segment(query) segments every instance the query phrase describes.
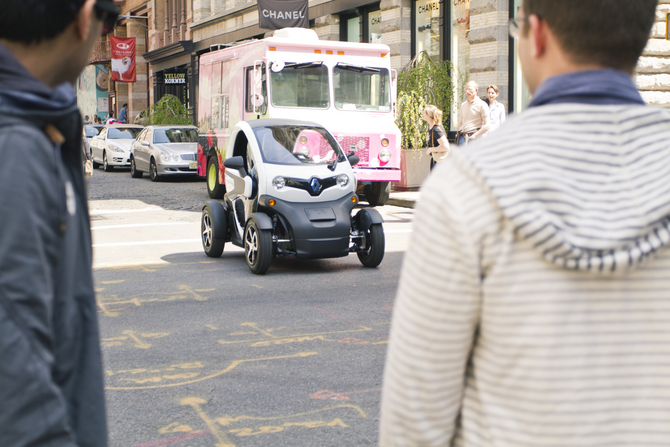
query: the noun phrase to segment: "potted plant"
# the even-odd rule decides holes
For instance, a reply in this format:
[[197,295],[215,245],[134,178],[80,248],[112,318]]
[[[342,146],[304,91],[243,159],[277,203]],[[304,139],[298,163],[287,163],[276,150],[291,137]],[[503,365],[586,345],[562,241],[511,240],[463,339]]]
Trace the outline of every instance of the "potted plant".
[[402,140],[401,167],[402,177],[400,182],[393,185],[395,189],[406,189],[418,188],[429,173],[430,157],[425,153],[426,143],[427,124],[422,118],[422,112],[427,104],[433,104],[444,112],[443,125],[448,131],[450,115],[455,97],[455,92],[453,76],[453,67],[449,61],[435,61],[423,50],[416,56],[399,72],[398,79],[397,124],[401,132]]

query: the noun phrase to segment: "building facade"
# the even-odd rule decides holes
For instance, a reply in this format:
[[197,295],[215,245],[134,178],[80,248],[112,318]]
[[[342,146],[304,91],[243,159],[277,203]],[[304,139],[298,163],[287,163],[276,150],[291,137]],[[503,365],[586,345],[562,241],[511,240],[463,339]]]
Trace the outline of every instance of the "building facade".
[[[514,42],[508,35],[508,21],[518,13],[523,0],[322,0],[309,0],[309,23],[321,39],[381,43],[390,46],[392,68],[400,70],[422,51],[439,60],[449,60],[454,67],[458,101],[464,100],[464,82],[474,79],[480,86],[479,96],[484,97],[487,85],[496,84],[500,91],[499,100],[511,114],[520,112],[530,102],[530,94],[523,81]],[[255,0],[119,0],[123,16],[114,32],[116,36],[136,37],[137,83],[109,82],[109,109],[118,112],[123,103],[128,103],[131,118],[169,92],[179,97],[197,122],[198,62],[200,55],[225,45],[250,39],[260,39],[273,33],[258,26],[258,7]],[[636,82],[645,100],[650,104],[670,107],[670,42],[667,38],[667,15],[670,11],[670,0],[660,0],[652,36],[637,69]],[[93,62],[105,65],[105,57],[97,57]]]

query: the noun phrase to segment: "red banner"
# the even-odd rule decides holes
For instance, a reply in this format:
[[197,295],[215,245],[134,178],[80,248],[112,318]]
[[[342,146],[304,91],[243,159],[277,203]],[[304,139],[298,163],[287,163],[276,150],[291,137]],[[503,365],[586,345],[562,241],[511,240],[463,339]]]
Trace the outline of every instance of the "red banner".
[[135,46],[136,42],[135,37],[126,38],[120,37],[110,36],[111,60],[112,80],[122,82],[136,82]]

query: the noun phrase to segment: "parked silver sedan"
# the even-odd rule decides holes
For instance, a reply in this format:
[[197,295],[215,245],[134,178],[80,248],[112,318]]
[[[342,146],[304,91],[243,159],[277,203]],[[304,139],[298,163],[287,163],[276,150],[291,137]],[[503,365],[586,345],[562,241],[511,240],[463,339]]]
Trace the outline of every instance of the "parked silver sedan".
[[197,154],[198,128],[194,126],[180,125],[157,125],[146,127],[132,145],[130,158],[131,174],[132,178],[141,178],[144,172],[148,172],[152,181],[157,181],[162,175],[197,175]]
[[133,125],[114,124],[110,125],[105,125],[98,135],[92,138],[90,144],[91,153],[94,169],[99,167],[102,163],[105,171],[110,172],[115,166],[122,167],[126,167],[130,166],[130,151],[132,143],[144,128],[140,126]]

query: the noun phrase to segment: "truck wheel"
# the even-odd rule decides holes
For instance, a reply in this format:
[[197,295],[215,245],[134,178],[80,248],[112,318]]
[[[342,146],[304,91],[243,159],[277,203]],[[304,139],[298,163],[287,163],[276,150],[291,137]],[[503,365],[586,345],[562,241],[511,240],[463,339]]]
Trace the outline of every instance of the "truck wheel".
[[371,206],[381,206],[385,205],[389,198],[390,192],[390,182],[374,182],[364,187],[364,194],[366,199]]
[[223,223],[215,220],[217,217],[222,218],[220,214],[214,212],[208,203],[203,210],[201,221],[201,233],[203,248],[207,257],[220,257],[224,250],[225,243],[224,234],[217,234],[216,228],[222,224],[225,226],[225,218]]
[[134,157],[131,157],[131,166],[130,171],[132,179],[133,178],[142,178],[144,172],[137,170]]
[[210,156],[208,160],[207,167],[207,186],[209,197],[213,199],[222,199],[225,193],[225,185],[219,184],[218,177],[219,170],[218,157],[216,156]]
[[263,274],[268,270],[272,256],[272,237],[269,230],[261,230],[256,220],[252,218],[247,225],[244,236],[244,245],[246,261],[252,273],[257,274]]
[[382,224],[372,224],[365,235],[365,241],[366,249],[357,253],[359,259],[364,266],[372,268],[377,267],[382,262],[385,252],[385,239]]

